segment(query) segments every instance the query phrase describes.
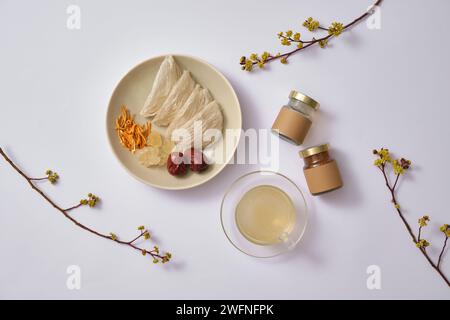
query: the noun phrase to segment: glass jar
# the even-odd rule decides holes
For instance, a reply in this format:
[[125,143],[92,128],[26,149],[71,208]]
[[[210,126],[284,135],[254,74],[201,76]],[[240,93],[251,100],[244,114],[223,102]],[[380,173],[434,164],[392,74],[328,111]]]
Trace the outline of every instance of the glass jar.
[[313,115],[319,108],[319,103],[313,99],[297,91],[292,90],[289,96],[289,100],[288,104],[283,106],[280,111],[272,127],[272,132],[276,133],[281,138],[296,145],[302,144],[312,124],[313,119]]
[[341,188],[343,184],[339,169],[335,160],[330,156],[329,149],[330,148],[329,143],[308,148],[300,151],[300,155],[304,160],[304,166],[303,170],[307,183],[309,189],[312,195],[318,195]]

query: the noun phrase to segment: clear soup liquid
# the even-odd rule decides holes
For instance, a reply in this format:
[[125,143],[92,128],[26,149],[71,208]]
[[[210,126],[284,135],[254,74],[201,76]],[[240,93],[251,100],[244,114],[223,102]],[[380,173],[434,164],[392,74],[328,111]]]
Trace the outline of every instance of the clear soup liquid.
[[293,230],[296,220],[296,214],[294,206],[288,195],[282,190],[274,186],[268,185],[262,185],[254,188],[245,193],[237,205],[235,213],[237,227],[242,235],[248,240],[259,245],[271,245],[279,243]]

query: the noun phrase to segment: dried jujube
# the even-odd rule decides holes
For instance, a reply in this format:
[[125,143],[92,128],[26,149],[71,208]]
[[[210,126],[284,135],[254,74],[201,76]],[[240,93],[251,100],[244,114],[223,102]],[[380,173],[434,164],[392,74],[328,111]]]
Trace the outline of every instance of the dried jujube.
[[168,156],[167,163],[167,169],[170,174],[174,176],[180,176],[186,174],[188,167],[185,162],[184,158],[183,153],[179,152],[173,152]]
[[188,156],[188,162],[190,165],[190,169],[195,172],[201,172],[207,169],[208,167],[205,157],[202,151],[199,150],[194,148],[192,148],[187,152]]

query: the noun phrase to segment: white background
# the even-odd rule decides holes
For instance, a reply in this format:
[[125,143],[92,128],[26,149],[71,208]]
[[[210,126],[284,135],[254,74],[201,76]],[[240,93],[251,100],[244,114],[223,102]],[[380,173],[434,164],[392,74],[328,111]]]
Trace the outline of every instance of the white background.
[[[83,222],[103,232],[114,231],[124,238],[132,238],[136,226],[144,224],[150,228],[161,248],[170,250],[175,256],[168,266],[153,265],[150,258],[94,236],[74,226],[33,191],[21,177],[0,158],[0,298],[142,298],[157,299],[186,298],[280,298],[295,299],[318,298],[426,298],[450,299],[450,290],[414,246],[391,204],[380,174],[372,165],[372,149],[384,146],[413,160],[414,168],[400,186],[399,200],[415,229],[418,217],[428,212],[432,220],[424,235],[433,244],[429,251],[435,259],[441,247],[442,235],[437,230],[440,224],[450,223],[448,203],[448,139],[450,135],[448,81],[450,48],[447,43],[450,2],[445,0],[386,0],[382,7],[381,30],[369,30],[364,23],[334,41],[328,49],[313,48],[291,58],[288,66],[273,63],[265,72],[243,73],[237,64],[241,55],[267,50],[277,52],[280,47],[275,33],[289,28],[304,30],[299,24],[308,16],[317,17],[326,24],[335,20],[349,21],[359,15],[371,4],[371,0],[319,1],[34,1],[0,0],[0,85],[1,89],[0,144],[29,175],[39,175],[51,167],[63,177],[58,185],[40,184],[62,207],[74,204],[89,191],[104,199],[99,210],[80,209],[72,213]],[[245,128],[269,128],[291,89],[295,88],[319,100],[322,108],[305,143],[309,145],[325,142],[332,144],[346,184],[343,189],[321,197],[306,196],[311,212],[310,224],[301,245],[293,252],[277,259],[259,260],[245,256],[230,245],[222,232],[219,217],[219,205],[225,189],[240,175],[258,167],[230,165],[210,183],[188,191],[174,192],[157,190],[137,182],[125,172],[111,152],[105,135],[105,117],[108,100],[116,84],[129,69],[145,59],[165,53],[189,54],[207,60],[221,70],[234,86],[241,102]],[[307,191],[296,147],[283,142],[280,146],[282,172]],[[68,290],[66,286],[66,267],[79,264],[82,272],[82,290]],[[382,290],[368,290],[366,268],[374,264],[381,267]],[[81,30],[68,30],[66,9],[71,3],[81,7]],[[450,277],[450,257],[443,262],[443,268]]]

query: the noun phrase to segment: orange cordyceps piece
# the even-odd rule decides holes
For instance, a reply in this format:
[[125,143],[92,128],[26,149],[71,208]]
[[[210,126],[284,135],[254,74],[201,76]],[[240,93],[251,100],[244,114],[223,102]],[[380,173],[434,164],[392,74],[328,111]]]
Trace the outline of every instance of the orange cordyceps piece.
[[134,116],[132,117],[128,109],[122,105],[120,114],[116,121],[116,130],[121,144],[130,151],[134,153],[137,149],[141,149],[145,147],[147,143],[147,137],[149,136],[151,129],[151,123],[149,122],[142,126],[134,122]]

